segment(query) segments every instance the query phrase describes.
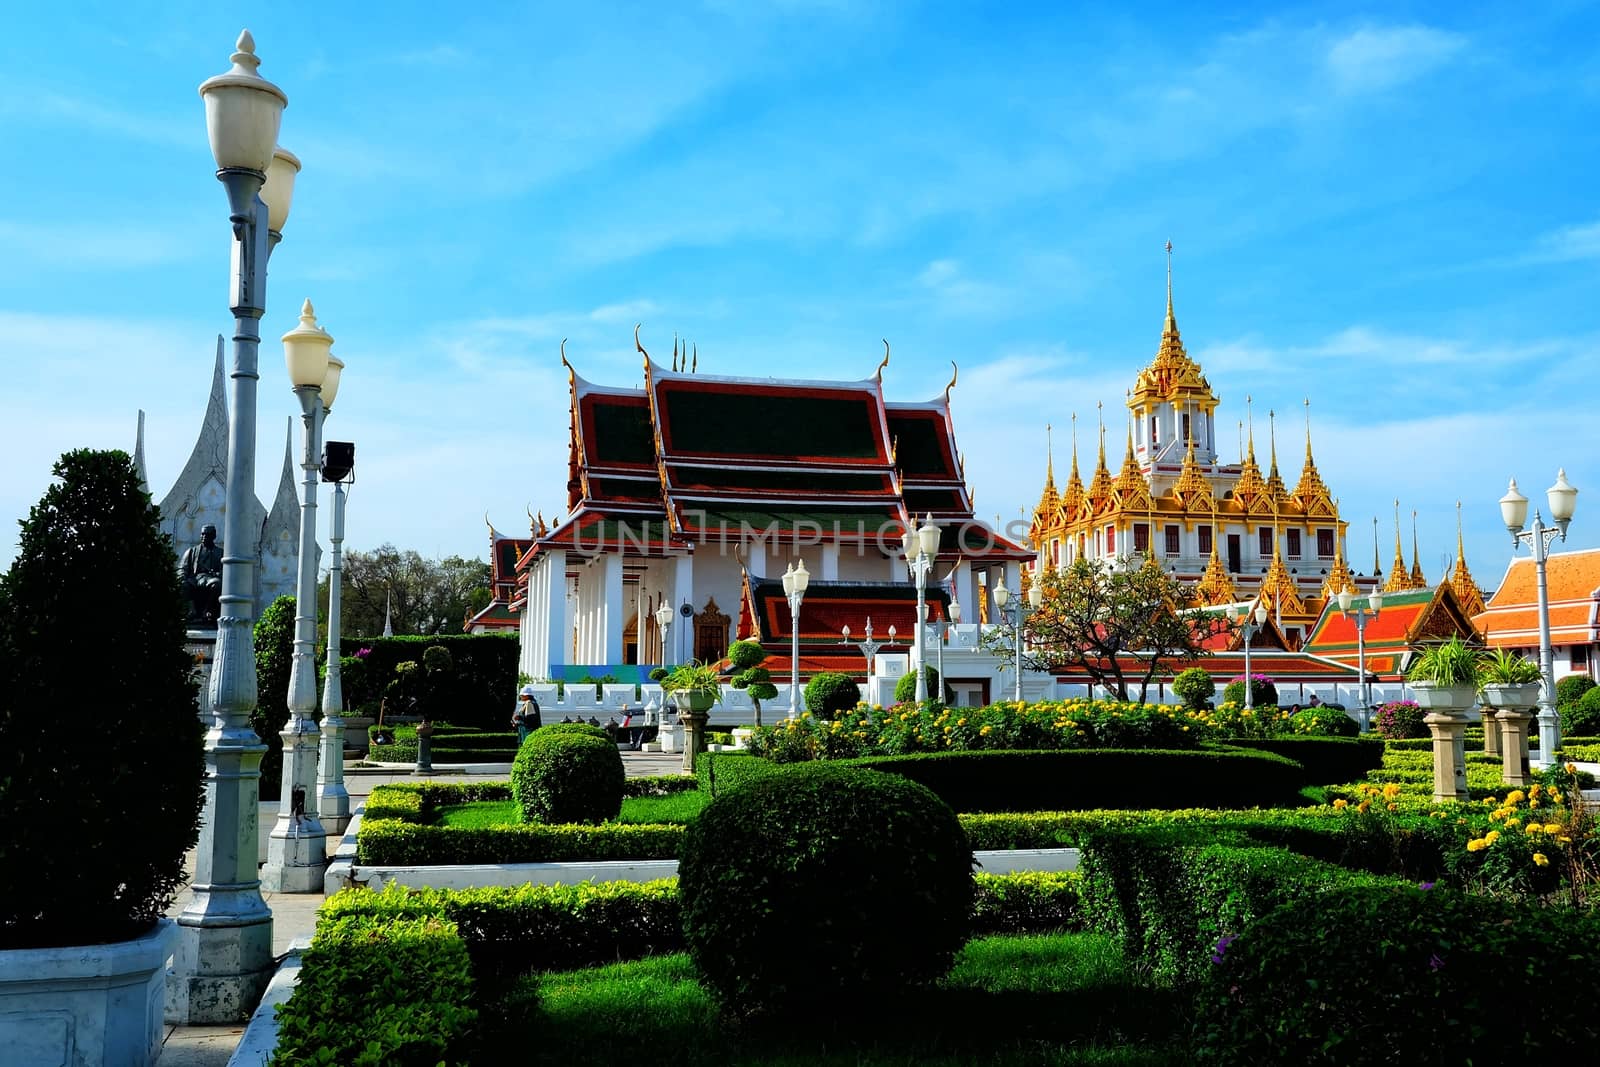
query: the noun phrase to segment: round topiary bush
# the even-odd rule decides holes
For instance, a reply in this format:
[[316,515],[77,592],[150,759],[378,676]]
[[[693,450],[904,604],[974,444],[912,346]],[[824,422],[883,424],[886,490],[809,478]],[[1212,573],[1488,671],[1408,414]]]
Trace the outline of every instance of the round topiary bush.
[[569,823],[599,823],[616,817],[621,808],[626,774],[617,744],[583,724],[560,724],[535,730],[518,751],[511,771],[511,787],[525,822],[552,824]]
[[766,1009],[806,1009],[827,1005],[830,1011],[875,1003],[873,998],[944,976],[967,935],[974,893],[969,842],[952,809],[926,788],[897,775],[821,763],[789,765],[718,795],[688,827],[680,854],[679,887],[686,943],[703,980],[728,1010],[747,1014]]
[[1574,674],[1562,678],[1556,682],[1556,700],[1558,707],[1576,703],[1587,693],[1596,688],[1596,682],[1586,675]]
[[52,468],[57,479],[22,523],[17,557],[0,582],[0,807],[7,823],[0,835],[0,949],[85,944],[141,937],[163,916],[185,880],[183,856],[198,838],[205,768],[194,659],[185,649],[186,606],[174,553],[131,459],[121,451],[68,452]]
[[1560,708],[1560,725],[1563,736],[1592,736],[1600,733],[1600,688],[1590,688],[1584,692],[1578,700]]
[[1301,709],[1290,718],[1289,728],[1292,733],[1299,735],[1341,737],[1354,737],[1360,734],[1360,725],[1342,710],[1325,704]]
[[[1218,943],[1198,996],[1193,1062],[1212,1064],[1364,1064],[1465,1062],[1510,1064],[1588,1058],[1600,1036],[1600,1017],[1592,1009],[1592,982],[1581,978],[1600,968],[1600,920],[1569,908],[1537,907],[1443,889],[1355,889],[1318,894],[1286,904]],[[1515,960],[1514,988],[1539,994],[1507,993],[1506,965]]]
[[833,719],[842,711],[856,706],[861,700],[859,685],[848,675],[838,672],[823,672],[812,677],[805,687],[804,694],[807,710],[818,719]]
[[[895,686],[893,697],[895,704],[915,701],[917,676],[914,671],[901,676]],[[931,665],[924,665],[923,671],[926,682],[926,689],[929,699],[948,703],[950,693],[946,692],[944,699],[940,698],[940,679],[937,669]]]
[[[1279,698],[1275,685],[1269,678],[1261,675],[1252,675],[1252,705],[1257,708],[1277,706]],[[1229,682],[1224,690],[1224,701],[1243,705],[1245,695],[1243,678],[1239,677]]]
[[[1173,691],[1180,699],[1186,708],[1193,710],[1201,710],[1207,707],[1216,693],[1216,684],[1208,671],[1200,667],[1191,667],[1181,672],[1173,682]],[[1240,692],[1242,698],[1242,685]]]

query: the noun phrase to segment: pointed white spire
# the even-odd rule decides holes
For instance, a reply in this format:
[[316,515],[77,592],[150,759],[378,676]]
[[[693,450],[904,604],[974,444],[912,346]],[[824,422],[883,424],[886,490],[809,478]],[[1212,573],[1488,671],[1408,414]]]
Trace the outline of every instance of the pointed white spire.
[[392,625],[391,604],[391,592],[386,588],[386,596],[385,619],[382,637],[393,637],[394,633]]

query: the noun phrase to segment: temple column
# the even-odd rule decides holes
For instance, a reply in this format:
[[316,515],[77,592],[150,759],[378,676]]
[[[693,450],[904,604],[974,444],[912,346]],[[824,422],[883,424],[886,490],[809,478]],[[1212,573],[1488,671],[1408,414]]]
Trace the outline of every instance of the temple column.
[[821,556],[818,574],[819,580],[827,582],[838,581],[839,555],[839,547],[837,543],[829,543],[821,546]]
[[745,567],[752,580],[765,578],[767,574],[767,563],[768,547],[765,538],[763,538],[750,541],[747,545],[746,562]]
[[543,641],[543,671],[535,672],[536,676],[554,678],[558,672],[555,668],[566,663],[570,626],[567,620],[566,583],[566,552],[555,548],[544,554],[539,575],[540,592],[538,601],[529,607],[537,612],[535,624]]
[[686,618],[679,611],[685,602],[693,608],[695,595],[693,581],[694,557],[684,553],[673,560],[672,596],[669,601],[674,607],[674,623],[669,635],[669,662],[677,663],[693,656],[692,640],[685,636],[684,630],[692,626],[692,618]]

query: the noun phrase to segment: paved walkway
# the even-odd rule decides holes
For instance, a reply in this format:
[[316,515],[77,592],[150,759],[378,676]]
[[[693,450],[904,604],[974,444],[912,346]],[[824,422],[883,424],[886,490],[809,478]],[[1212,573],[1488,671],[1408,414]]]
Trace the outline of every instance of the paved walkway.
[[[167,1026],[158,1062],[159,1067],[225,1067],[240,1042],[246,1025],[244,1021],[226,1026]],[[308,939],[315,930],[317,914],[325,898],[321,893],[295,894],[263,892],[262,896],[273,913],[273,952],[281,960],[293,940]],[[346,785],[353,809],[363,803],[374,787],[384,784],[417,781],[417,776],[399,769],[346,768]],[[623,758],[629,777],[680,773],[682,766],[682,755],[624,751]],[[441,764],[435,765],[436,778],[448,781],[495,781],[507,779],[510,764],[491,764],[466,766]],[[260,840],[264,843],[278,815],[277,802],[268,802],[260,808]],[[167,914],[177,916],[189,898],[185,892],[177,898]],[[186,857],[186,871],[192,879],[194,871],[194,853]]]

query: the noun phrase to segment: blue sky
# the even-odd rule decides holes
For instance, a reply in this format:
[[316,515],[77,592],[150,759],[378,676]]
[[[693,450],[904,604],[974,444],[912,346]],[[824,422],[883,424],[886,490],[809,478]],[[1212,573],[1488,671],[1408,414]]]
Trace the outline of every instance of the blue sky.
[[39,5],[12,14],[0,43],[0,425],[0,520],[20,518],[44,488],[51,459],[71,446],[132,447],[136,409],[145,408],[151,486],[160,496],[180,471],[202,418],[216,333],[226,332],[227,208],[207,147],[197,84],[224,69],[240,27],[254,31],[264,74],[289,94],[280,141],[305,163],[285,241],[273,258],[260,389],[259,493],[271,499],[293,402],[277,342],[309,295],[349,366],[327,435],[359,444],[346,545],[482,555],[484,511],[506,532],[526,530],[525,506],[555,516],[565,504],[566,388],[558,341],[585,377],[613,385],[640,381],[633,322],[658,360],[669,360],[674,332],[695,340],[704,373],[855,378],[871,375],[886,336],[895,350],[885,387],[891,399],[929,399],[961,364],[954,411],[980,515],[1012,517],[1038,499],[1048,422],[1064,465],[1070,412],[1087,428],[1106,402],[1112,467],[1121,459],[1124,391],[1160,341],[1166,239],[1173,240],[1177,315],[1186,343],[1222,397],[1219,427],[1241,420],[1251,394],[1261,453],[1274,408],[1286,478],[1300,469],[1304,398],[1309,396],[1317,461],[1350,521],[1353,560],[1371,566],[1371,515],[1381,516],[1385,568],[1393,549],[1393,498],[1420,512],[1423,567],[1435,579],[1454,546],[1456,499],[1466,502],[1468,558],[1482,583],[1497,583],[1510,551],[1494,505],[1512,474],[1537,502],[1561,463],[1582,491],[1571,545],[1600,545],[1600,472],[1592,370],[1600,343],[1600,140],[1600,14],[1592,4],[1278,7],[867,4],[794,0],[777,4],[472,6],[389,4],[380,20],[339,5]]

